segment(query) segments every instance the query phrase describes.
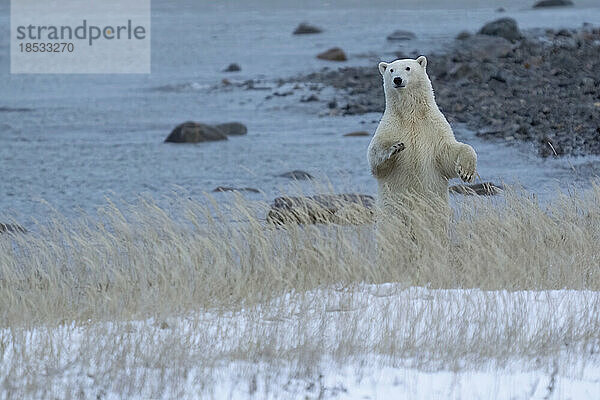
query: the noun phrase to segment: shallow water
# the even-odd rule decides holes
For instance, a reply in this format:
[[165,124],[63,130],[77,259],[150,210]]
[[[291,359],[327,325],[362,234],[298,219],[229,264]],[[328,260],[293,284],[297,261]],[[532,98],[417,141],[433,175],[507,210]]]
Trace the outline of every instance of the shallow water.
[[[354,130],[374,131],[379,115],[322,118],[323,104],[301,103],[302,89],[287,97],[265,100],[266,96],[280,89],[270,83],[271,90],[214,89],[223,78],[238,81],[247,79],[289,77],[321,68],[339,66],[314,58],[315,54],[334,45],[346,49],[350,59],[345,65],[375,65],[379,59],[392,59],[395,51],[430,53],[441,49],[461,30],[475,31],[486,21],[505,16],[515,17],[522,28],[549,27],[578,27],[584,22],[600,24],[600,6],[591,1],[577,1],[577,8],[532,10],[516,1],[499,3],[474,1],[444,2],[407,2],[401,7],[389,0],[364,3],[358,1],[296,2],[292,5],[274,1],[262,1],[250,4],[154,0],[152,27],[152,75],[9,75],[9,42],[0,41],[0,107],[27,108],[31,111],[0,111],[0,218],[44,219],[49,211],[42,198],[67,216],[79,210],[92,211],[109,195],[132,201],[142,192],[159,198],[180,186],[195,198],[219,185],[254,187],[264,192],[250,197],[269,199],[295,186],[288,180],[277,175],[293,169],[303,169],[318,177],[329,177],[338,190],[375,193],[375,181],[370,177],[365,157],[369,137],[347,138],[341,135]],[[573,183],[584,182],[596,169],[596,158],[540,160],[532,146],[483,141],[459,126],[455,126],[457,138],[473,145],[479,153],[479,173],[484,180],[517,182],[545,197]],[[220,142],[192,145],[163,144],[164,139],[175,125],[188,120],[211,122],[239,121],[248,125],[249,135]],[[294,27],[303,20],[325,28],[321,35],[291,36]],[[411,29],[418,37],[414,41],[398,43],[386,42],[385,37],[395,29]],[[1,2],[0,7],[0,35],[8,36],[9,15],[7,2]],[[241,73],[220,72],[232,61],[242,65]],[[229,199],[231,194],[214,194],[219,199]],[[508,11],[501,14],[494,10],[501,5]],[[310,191],[307,182],[299,185]]]

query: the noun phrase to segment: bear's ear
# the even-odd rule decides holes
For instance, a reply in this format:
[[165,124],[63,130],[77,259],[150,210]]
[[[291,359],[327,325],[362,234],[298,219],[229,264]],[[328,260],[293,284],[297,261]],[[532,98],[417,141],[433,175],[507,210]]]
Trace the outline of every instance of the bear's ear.
[[384,62],[380,62],[378,65],[379,70],[382,76],[385,72],[388,66],[388,63]]
[[420,56],[415,60],[424,68],[425,68],[427,64],[427,60],[425,56]]

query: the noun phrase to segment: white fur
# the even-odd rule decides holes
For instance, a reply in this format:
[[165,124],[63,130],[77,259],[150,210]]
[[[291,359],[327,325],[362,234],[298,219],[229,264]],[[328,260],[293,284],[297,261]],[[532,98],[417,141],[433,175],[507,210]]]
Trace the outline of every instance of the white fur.
[[[458,177],[468,182],[472,181],[475,174],[477,155],[471,146],[456,141],[452,129],[435,102],[432,86],[426,71],[427,59],[422,56],[415,60],[411,59],[397,60],[391,63],[379,63],[379,69],[383,77],[386,106],[383,116],[368,149],[368,158],[372,172],[378,182],[378,205],[385,209],[404,195],[415,194],[441,200],[447,207],[448,201],[448,179]],[[402,78],[401,87],[395,87],[394,78]],[[399,151],[399,143],[404,143],[404,150]]]

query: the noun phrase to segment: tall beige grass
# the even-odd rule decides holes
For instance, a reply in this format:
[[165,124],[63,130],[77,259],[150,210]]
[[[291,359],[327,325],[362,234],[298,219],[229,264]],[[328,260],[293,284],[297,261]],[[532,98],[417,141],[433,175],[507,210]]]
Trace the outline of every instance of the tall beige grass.
[[[284,362],[291,370],[311,372],[324,357],[343,364],[367,354],[379,354],[394,365],[404,359],[421,368],[458,367],[463,363],[508,362],[509,358],[548,359],[562,355],[568,342],[569,350],[591,359],[600,345],[600,297],[593,293],[600,290],[600,186],[582,193],[560,194],[549,203],[540,204],[534,196],[507,190],[501,198],[463,198],[450,222],[450,240],[447,246],[433,240],[414,240],[412,233],[396,220],[376,232],[373,225],[336,224],[271,226],[265,223],[266,204],[246,202],[240,197],[228,206],[175,197],[168,212],[149,199],[121,207],[109,202],[96,216],[84,215],[75,222],[59,216],[32,229],[33,233],[0,236],[0,387],[3,394],[69,395],[55,383],[66,374],[91,374],[95,383],[75,378],[72,390],[109,390],[125,395],[174,396],[187,385],[181,378],[202,364],[194,380],[203,390],[215,382],[215,370],[233,360],[250,363],[238,373],[252,385],[260,369],[254,362]],[[566,288],[564,297],[555,298],[542,291]]]
[[[477,288],[495,290],[556,289],[600,290],[600,188],[596,186],[584,193],[561,195],[549,203],[540,205],[533,196],[507,191],[502,199],[466,198],[460,204],[451,223],[451,243],[448,250],[433,240],[416,242],[398,220],[386,230],[375,233],[372,223],[358,226],[340,224],[270,226],[264,222],[266,204],[245,202],[240,196],[234,205],[221,206],[214,202],[207,204],[181,198],[174,199],[171,213],[147,199],[120,208],[110,202],[95,216],[84,216],[75,221],[56,216],[50,223],[38,225],[31,234],[3,235],[0,240],[0,323],[4,326],[48,324],[70,321],[141,318],[162,313],[169,314],[217,307],[238,307],[272,299],[292,290],[300,292],[334,284],[345,286],[361,283],[399,282],[408,286],[427,286],[431,288]],[[387,250],[385,258],[376,263],[376,241]]]

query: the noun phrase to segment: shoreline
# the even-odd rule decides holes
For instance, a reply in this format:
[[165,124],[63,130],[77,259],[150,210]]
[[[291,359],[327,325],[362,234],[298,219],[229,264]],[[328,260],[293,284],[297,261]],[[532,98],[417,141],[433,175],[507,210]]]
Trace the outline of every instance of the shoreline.
[[[512,42],[500,36],[464,33],[448,44],[446,52],[428,54],[428,73],[431,79],[438,105],[450,123],[463,123],[481,137],[534,143],[540,156],[585,155],[600,155],[600,28],[585,25],[577,30],[562,29],[557,31],[552,29],[524,31],[522,36]],[[309,92],[319,93],[320,99],[328,108],[331,115],[353,115],[383,111],[385,105],[380,75],[376,66],[368,67],[344,67],[333,69],[326,68],[286,82],[301,82],[334,88],[334,94],[324,98],[320,88],[308,84]],[[413,58],[419,55],[398,53],[396,58]]]

